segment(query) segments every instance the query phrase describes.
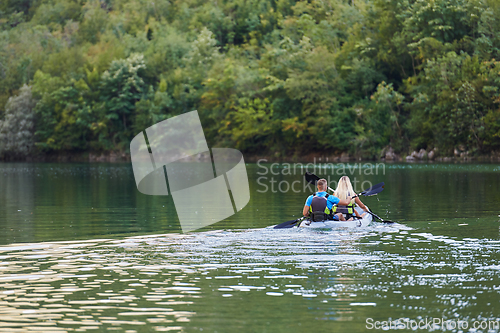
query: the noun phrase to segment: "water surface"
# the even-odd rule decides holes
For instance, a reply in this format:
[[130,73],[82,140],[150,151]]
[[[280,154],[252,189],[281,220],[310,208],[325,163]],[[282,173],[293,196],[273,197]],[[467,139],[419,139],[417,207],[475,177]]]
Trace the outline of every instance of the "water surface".
[[[269,332],[342,331],[365,332],[369,322],[399,319],[403,322],[437,318],[448,321],[448,326],[432,327],[436,331],[460,331],[452,325],[460,320],[471,328],[475,321],[491,326],[478,331],[498,332],[500,289],[499,184],[500,166],[491,164],[388,164],[377,174],[366,172],[366,166],[353,164],[346,174],[357,181],[357,191],[363,184],[385,182],[387,188],[376,197],[362,199],[379,216],[400,222],[396,224],[375,223],[363,229],[311,230],[274,230],[268,226],[299,216],[309,190],[301,185],[282,193],[286,186],[302,179],[302,173],[285,170],[290,165],[274,165],[272,170],[253,164],[248,166],[252,201],[236,215],[199,231],[182,235],[171,197],[150,197],[137,193],[129,164],[0,164],[0,331],[98,331]],[[339,167],[321,169],[322,174],[333,181],[341,176]]]

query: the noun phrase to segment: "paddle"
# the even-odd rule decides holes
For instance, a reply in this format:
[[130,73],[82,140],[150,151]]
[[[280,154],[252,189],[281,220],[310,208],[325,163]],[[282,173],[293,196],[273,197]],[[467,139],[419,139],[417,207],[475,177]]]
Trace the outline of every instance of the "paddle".
[[375,214],[373,213],[369,210],[368,209],[368,213],[372,215],[373,217],[377,218],[380,222],[385,223],[396,223],[396,222],[388,220],[384,220]]
[[305,217],[302,217],[298,219],[285,222],[282,223],[275,226],[274,229],[288,228],[292,228],[294,226],[298,223],[302,221]]
[[365,196],[372,196],[377,194],[383,191],[385,187],[385,183],[383,182],[380,183],[375,185],[374,185],[366,190],[359,193],[358,196],[362,195]]
[[[376,184],[364,191],[363,191],[356,196],[359,196],[361,195],[366,196],[372,196],[377,194],[381,192],[385,188],[385,184],[386,183],[383,182]],[[314,174],[309,172],[305,172],[305,178],[308,183],[315,183],[321,178]],[[381,222],[386,223],[396,223],[388,220],[384,220],[377,215],[373,213],[370,211],[367,212],[376,218]],[[334,192],[333,188],[327,187],[330,191]]]

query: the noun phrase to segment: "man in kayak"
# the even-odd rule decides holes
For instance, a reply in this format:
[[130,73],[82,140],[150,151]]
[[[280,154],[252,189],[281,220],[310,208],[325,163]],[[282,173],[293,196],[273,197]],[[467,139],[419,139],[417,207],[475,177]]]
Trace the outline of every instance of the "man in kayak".
[[349,195],[346,199],[342,200],[333,195],[329,195],[326,191],[328,187],[326,179],[318,179],[317,184],[318,192],[311,195],[307,199],[305,205],[303,209],[303,215],[311,217],[312,221],[323,221],[329,219],[333,219],[338,220],[337,216],[333,217],[331,213],[333,205],[339,205],[348,206],[352,199]]

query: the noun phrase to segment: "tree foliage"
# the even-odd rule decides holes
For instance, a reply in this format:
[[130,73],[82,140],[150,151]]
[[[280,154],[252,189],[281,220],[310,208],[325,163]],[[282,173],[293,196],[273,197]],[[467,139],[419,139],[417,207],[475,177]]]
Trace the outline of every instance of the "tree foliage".
[[0,121],[0,155],[7,155],[11,157],[25,157],[33,153],[34,143],[34,113],[33,111],[35,104],[31,91],[31,87],[24,85],[20,90],[19,95],[9,98],[6,106],[5,119]]
[[[90,0],[5,0],[0,5],[0,117],[4,153],[16,151],[23,156],[37,152],[98,151],[127,151],[131,138],[141,130],[161,120],[193,110],[199,110],[209,144],[236,147],[250,153],[297,154],[314,151],[345,152],[362,157],[376,157],[387,145],[402,153],[415,149],[438,147],[446,155],[459,146],[480,155],[500,149],[500,64],[500,3],[495,0],[359,0],[200,1]],[[5,138],[21,132],[27,149],[9,146]]]

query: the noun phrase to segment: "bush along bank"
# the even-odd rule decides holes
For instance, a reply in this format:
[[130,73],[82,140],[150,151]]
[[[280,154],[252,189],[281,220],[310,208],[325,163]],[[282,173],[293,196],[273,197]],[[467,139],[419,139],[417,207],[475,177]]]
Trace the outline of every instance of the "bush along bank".
[[[427,158],[462,158],[493,156],[500,148],[500,38],[500,3],[496,0],[448,0],[399,2],[395,0],[257,1],[204,2],[197,0],[145,4],[139,0],[80,1],[55,0],[51,1],[4,1],[0,3],[0,156],[15,159],[96,152],[127,152],[130,141],[136,134],[161,120],[198,109],[209,146],[234,147],[249,155],[307,156],[311,150],[365,159],[406,160],[406,155],[418,160],[422,148],[427,152]],[[383,150],[392,146],[393,152]]]

